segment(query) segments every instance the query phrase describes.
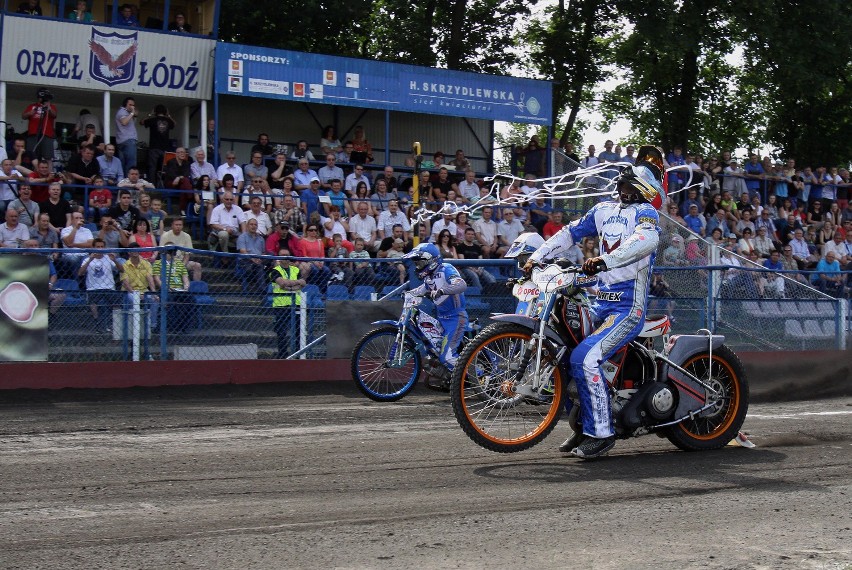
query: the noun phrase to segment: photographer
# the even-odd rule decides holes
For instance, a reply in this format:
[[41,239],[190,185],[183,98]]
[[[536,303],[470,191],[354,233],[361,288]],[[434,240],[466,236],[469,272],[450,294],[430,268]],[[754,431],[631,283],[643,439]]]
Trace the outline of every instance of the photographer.
[[45,88],[40,88],[37,93],[38,102],[28,105],[22,114],[22,118],[28,120],[26,146],[27,150],[33,153],[36,158],[52,160],[54,156],[55,128],[55,120],[57,116],[57,110],[55,105],[51,103],[53,96],[51,92]]

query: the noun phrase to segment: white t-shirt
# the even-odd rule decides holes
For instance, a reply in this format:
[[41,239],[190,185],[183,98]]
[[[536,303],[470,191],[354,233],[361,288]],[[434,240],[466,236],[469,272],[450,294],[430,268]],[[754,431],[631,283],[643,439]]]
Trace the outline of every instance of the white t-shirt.
[[[92,232],[84,226],[82,226],[76,230],[74,247],[77,247],[77,245],[94,239]],[[73,227],[69,226],[62,229],[60,236],[61,239],[63,239],[71,234]],[[83,253],[65,253],[64,256],[74,258],[82,257],[89,254]],[[63,240],[63,247],[70,247],[65,245]]]
[[376,221],[373,217],[368,215],[362,219],[360,215],[357,215],[349,219],[349,223],[350,231],[355,237],[360,236],[366,241],[370,241],[372,232],[377,231]]
[[104,257],[93,259],[89,262],[86,268],[86,289],[90,291],[93,290],[115,290],[115,280],[113,272],[116,266],[112,259],[105,255]]

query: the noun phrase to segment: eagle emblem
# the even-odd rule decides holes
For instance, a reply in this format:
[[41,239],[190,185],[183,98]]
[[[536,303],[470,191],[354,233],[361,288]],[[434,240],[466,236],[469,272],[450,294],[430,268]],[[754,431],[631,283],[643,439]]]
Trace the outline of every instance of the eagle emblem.
[[104,34],[92,27],[92,36],[88,43],[91,53],[89,71],[92,78],[109,86],[127,83],[133,80],[135,73],[135,64],[138,45],[137,37],[139,33],[123,34],[113,32]]

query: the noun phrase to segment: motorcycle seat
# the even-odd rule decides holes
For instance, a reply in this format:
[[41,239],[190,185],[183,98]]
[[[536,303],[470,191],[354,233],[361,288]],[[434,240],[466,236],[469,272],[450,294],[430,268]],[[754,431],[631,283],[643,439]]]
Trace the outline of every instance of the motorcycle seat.
[[671,326],[668,315],[649,315],[646,319],[642,329],[638,336],[644,338],[657,337],[668,333]]

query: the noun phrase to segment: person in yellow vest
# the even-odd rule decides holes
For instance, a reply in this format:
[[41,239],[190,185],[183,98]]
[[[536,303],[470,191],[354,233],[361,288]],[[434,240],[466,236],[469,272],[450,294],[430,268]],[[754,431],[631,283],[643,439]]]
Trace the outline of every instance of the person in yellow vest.
[[[269,279],[273,286],[272,291],[272,306],[275,313],[275,330],[278,337],[278,359],[285,359],[290,353],[291,335],[300,330],[300,319],[299,308],[303,295],[297,294],[307,282],[299,276],[300,270],[289,258],[285,257],[278,260],[269,272]],[[290,251],[286,249],[279,249],[278,256],[290,256]]]

